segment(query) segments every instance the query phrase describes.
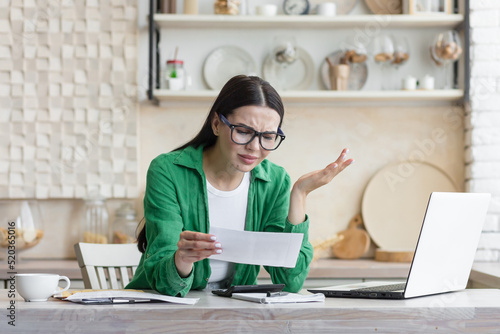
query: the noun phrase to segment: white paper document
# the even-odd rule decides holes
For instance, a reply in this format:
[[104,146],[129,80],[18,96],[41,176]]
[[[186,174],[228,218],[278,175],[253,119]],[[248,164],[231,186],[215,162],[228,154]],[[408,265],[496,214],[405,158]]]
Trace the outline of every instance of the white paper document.
[[325,295],[321,293],[311,294],[304,295],[295,293],[289,293],[283,296],[271,297],[267,297],[266,293],[233,293],[232,298],[238,299],[265,304],[290,303],[318,302],[325,302]]
[[302,242],[303,234],[299,233],[249,232],[251,231],[239,231],[216,227],[210,227],[210,234],[215,235],[222,246],[223,253],[214,255],[209,257],[218,260],[239,263],[291,268],[295,267]]
[[128,303],[154,301],[162,301],[172,303],[193,305],[200,299],[196,298],[184,298],[174,297],[157,293],[152,293],[133,290],[95,290],[97,291],[83,292],[78,292],[71,295],[63,300],[87,304],[110,303]]

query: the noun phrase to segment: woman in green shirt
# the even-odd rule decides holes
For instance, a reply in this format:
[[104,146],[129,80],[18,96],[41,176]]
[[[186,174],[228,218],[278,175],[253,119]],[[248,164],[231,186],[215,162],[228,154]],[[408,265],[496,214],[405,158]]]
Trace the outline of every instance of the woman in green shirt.
[[[240,75],[228,80],[215,101],[201,130],[191,141],[169,153],[160,155],[153,160],[148,170],[144,202],[145,224],[138,238],[138,248],[144,253],[133,279],[126,287],[132,289],[154,289],[161,293],[176,296],[185,296],[190,289],[204,289],[210,281],[210,287],[226,287],[230,285],[256,284],[260,266],[243,264],[237,264],[214,270],[215,262],[209,256],[223,252],[224,248],[209,231],[210,225],[226,219],[225,224],[239,224],[241,230],[264,232],[304,233],[304,237],[295,268],[265,267],[273,282],[285,284],[285,291],[295,292],[301,290],[314,253],[308,238],[309,219],[305,213],[306,197],[312,191],[330,182],[339,172],[352,163],[352,159],[346,159],[347,149],[343,150],[337,160],[323,169],[306,174],[297,180],[293,186],[287,173],[283,168],[265,159],[286,138],[280,127],[283,121],[284,109],[280,96],[270,84],[257,77]],[[228,197],[238,196],[234,221],[223,212]],[[211,277],[213,271],[222,272],[223,281],[212,284]],[[235,209],[226,205],[226,209]]]

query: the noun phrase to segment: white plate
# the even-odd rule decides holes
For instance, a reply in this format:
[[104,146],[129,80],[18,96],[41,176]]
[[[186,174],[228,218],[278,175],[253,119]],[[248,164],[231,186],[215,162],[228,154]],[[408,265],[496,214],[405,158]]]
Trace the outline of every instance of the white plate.
[[203,73],[204,79],[209,88],[216,90],[220,90],[231,77],[241,74],[250,75],[256,73],[256,63],[249,53],[239,47],[233,46],[223,46],[212,51],[205,60],[203,68]]
[[280,90],[307,90],[310,86],[314,78],[314,63],[308,52],[298,46],[296,49],[297,55],[297,59],[291,64],[284,67],[273,61],[272,55],[268,55],[265,60],[263,66],[263,78],[277,89]]
[[[366,61],[362,63],[349,63],[350,71],[348,81],[348,90],[361,90],[365,84],[367,80],[368,74],[368,70],[367,66]],[[328,90],[330,90],[329,67],[325,59],[320,66],[320,74],[324,87]],[[339,50],[327,55],[333,64],[339,64],[340,60],[343,56],[345,52]]]
[[374,242],[381,248],[388,250],[415,250],[417,241],[430,193],[434,191],[453,192],[459,191],[449,176],[439,168],[426,163],[408,161],[386,166],[373,176],[365,190],[362,201],[362,214],[365,227]]
[[348,14],[354,9],[358,2],[358,0],[312,0],[311,3],[311,8],[315,8],[319,3],[328,2],[332,2],[336,4],[336,14],[339,15],[344,15]]

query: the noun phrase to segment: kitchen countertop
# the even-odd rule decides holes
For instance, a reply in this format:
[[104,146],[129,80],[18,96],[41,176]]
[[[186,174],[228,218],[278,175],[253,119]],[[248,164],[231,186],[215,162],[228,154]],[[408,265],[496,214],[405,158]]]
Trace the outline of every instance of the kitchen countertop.
[[46,302],[25,302],[20,296],[8,297],[8,290],[4,289],[0,291],[0,308],[9,312],[0,323],[0,332],[10,332],[14,328],[7,322],[15,320],[15,330],[24,333],[55,332],[83,332],[87,333],[122,332],[164,332],[168,328],[168,332],[185,333],[270,333],[405,333],[428,333],[432,332],[461,333],[497,333],[500,326],[500,289],[469,289],[453,293],[402,300],[384,300],[362,299],[328,298],[323,302],[267,305],[220,297],[214,295],[206,291],[190,291],[186,297],[200,298],[196,305],[184,305],[165,303],[147,303],[100,305],[96,306],[76,304],[51,298]]

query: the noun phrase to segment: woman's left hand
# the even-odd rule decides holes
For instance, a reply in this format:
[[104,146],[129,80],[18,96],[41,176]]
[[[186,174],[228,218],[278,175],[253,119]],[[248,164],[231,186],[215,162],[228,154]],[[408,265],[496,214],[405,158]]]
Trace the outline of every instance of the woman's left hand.
[[300,177],[295,183],[291,191],[290,204],[288,219],[292,224],[298,224],[304,221],[305,217],[305,212],[306,198],[309,193],[314,190],[331,182],[333,178],[355,161],[352,159],[345,160],[349,149],[344,149],[336,161],[330,164],[323,169],[308,173]]

